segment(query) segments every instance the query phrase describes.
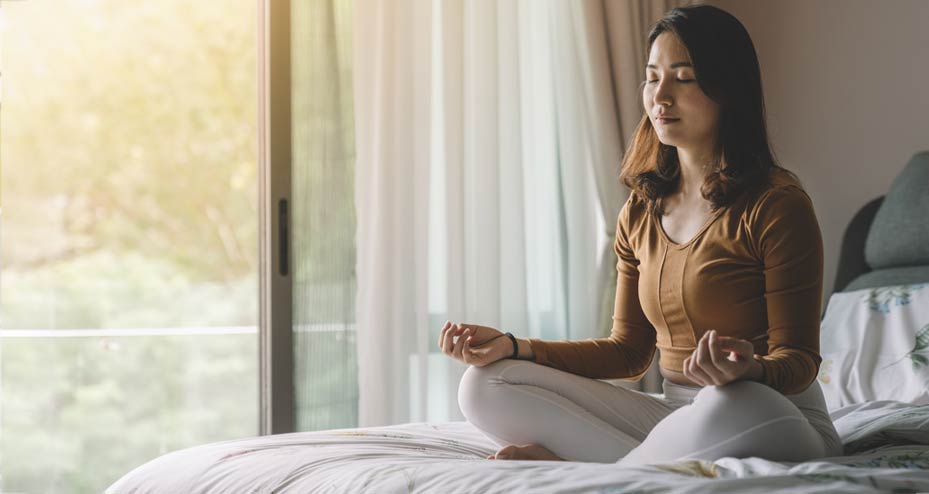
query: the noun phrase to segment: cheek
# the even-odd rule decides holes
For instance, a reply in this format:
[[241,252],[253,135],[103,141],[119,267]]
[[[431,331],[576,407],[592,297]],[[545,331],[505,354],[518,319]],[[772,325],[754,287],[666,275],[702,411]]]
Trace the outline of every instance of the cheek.
[[698,127],[711,128],[716,126],[718,118],[718,108],[715,102],[703,96],[703,97],[694,98],[690,100],[689,113],[695,116],[694,123],[699,122]]
[[701,114],[706,115],[706,120],[710,121],[715,122],[719,113],[718,104],[701,93],[700,97],[697,103],[700,109]]

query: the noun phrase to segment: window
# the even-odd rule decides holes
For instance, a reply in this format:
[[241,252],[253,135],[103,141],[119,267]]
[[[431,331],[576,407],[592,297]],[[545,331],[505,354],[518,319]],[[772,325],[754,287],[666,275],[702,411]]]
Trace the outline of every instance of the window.
[[0,123],[0,269],[0,451],[3,492],[98,492],[134,467],[161,454],[192,445],[258,434],[258,257],[256,0],[127,2],[122,0],[32,0],[2,3]]

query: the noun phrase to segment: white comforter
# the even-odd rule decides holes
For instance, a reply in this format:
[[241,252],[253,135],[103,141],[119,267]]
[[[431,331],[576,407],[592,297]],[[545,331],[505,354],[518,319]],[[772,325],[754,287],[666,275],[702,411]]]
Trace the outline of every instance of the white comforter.
[[214,443],[169,453],[133,470],[107,489],[106,494],[309,493],[572,493],[581,492],[614,493],[768,492],[803,493],[912,492],[929,491],[929,405],[909,405],[896,402],[875,402],[845,407],[832,414],[845,447],[845,456],[795,464],[776,463],[756,458],[743,459],[725,458],[712,463],[692,461],[644,467],[621,467],[617,465],[574,462],[492,461],[483,458],[498,448],[468,422],[403,424],[395,426],[273,435]]

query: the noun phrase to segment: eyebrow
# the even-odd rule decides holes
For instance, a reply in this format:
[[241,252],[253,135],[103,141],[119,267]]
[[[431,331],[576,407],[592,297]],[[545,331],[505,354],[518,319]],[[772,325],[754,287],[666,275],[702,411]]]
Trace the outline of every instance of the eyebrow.
[[[693,67],[692,63],[681,61],[683,62],[676,62],[671,64],[670,67],[671,69],[683,66],[686,67]],[[648,68],[657,69],[657,66],[652,64],[647,64],[646,67]]]

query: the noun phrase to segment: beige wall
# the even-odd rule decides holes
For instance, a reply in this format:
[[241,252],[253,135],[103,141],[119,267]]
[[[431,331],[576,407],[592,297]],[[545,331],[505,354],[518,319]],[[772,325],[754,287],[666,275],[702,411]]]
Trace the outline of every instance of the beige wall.
[[824,237],[825,259],[825,297],[831,294],[843,231],[856,210],[867,201],[886,192],[895,176],[917,150],[929,150],[929,0],[870,1],[866,0],[715,0],[706,2],[727,10],[743,23],[753,39],[760,60],[771,140],[780,163],[800,176],[813,200]]

